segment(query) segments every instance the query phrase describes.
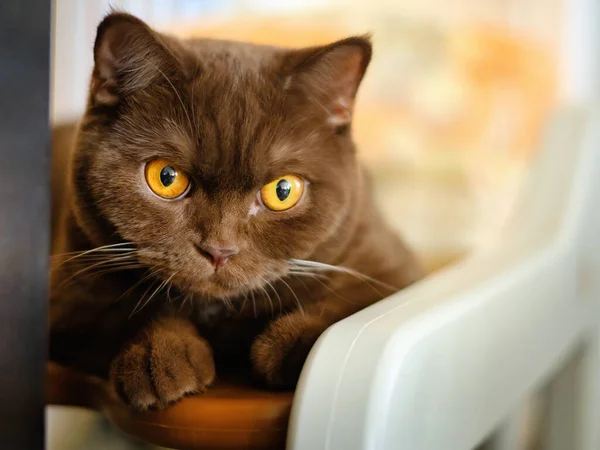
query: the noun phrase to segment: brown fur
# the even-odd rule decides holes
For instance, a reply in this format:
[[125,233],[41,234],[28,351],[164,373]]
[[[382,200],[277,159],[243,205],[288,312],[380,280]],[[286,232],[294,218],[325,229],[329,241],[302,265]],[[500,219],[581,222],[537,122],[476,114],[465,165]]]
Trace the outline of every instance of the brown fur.
[[[417,264],[398,236],[386,226],[372,205],[369,185],[356,157],[350,129],[354,97],[372,54],[368,38],[351,38],[322,47],[295,50],[211,40],[181,41],[159,34],[132,16],[114,12],[99,25],[88,108],[76,133],[75,146],[64,145],[69,133],[61,129],[55,141],[55,185],[63,187],[56,192],[55,207],[51,308],[51,357],[61,362],[110,377],[117,390],[133,408],[163,407],[189,393],[201,392],[215,379],[215,372],[249,363],[259,379],[273,387],[294,387],[307,354],[318,337],[329,326],[393,292],[379,283],[403,288],[422,276]],[[158,157],[168,158],[192,179],[191,192],[179,201],[164,201],[150,194],[141,171],[145,162]],[[277,177],[292,173],[308,181],[302,200],[289,211],[275,213],[255,206],[259,188]],[[240,251],[217,271],[197,248],[204,245],[233,246]],[[308,275],[290,273],[295,258],[348,268],[363,275],[320,270]],[[83,253],[98,247],[123,243],[136,249],[131,253],[118,253],[116,249]],[[61,179],[66,160],[69,164],[66,184]],[[121,256],[120,263],[107,259]]]

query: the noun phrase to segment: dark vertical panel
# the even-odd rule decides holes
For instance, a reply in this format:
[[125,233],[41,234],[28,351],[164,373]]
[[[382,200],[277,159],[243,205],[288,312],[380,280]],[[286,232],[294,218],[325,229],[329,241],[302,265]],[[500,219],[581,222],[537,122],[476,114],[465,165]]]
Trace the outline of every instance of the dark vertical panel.
[[24,449],[33,450],[43,448],[44,432],[44,378],[46,351],[47,274],[48,264],[50,213],[50,184],[49,78],[51,33],[51,0],[0,0],[0,450]]

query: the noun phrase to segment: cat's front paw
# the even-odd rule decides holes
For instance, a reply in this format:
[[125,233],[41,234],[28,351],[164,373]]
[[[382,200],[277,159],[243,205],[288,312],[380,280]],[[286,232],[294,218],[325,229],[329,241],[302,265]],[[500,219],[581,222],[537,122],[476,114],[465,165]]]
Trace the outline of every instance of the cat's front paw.
[[294,388],[297,382],[306,359],[311,349],[318,338],[327,328],[325,321],[318,317],[293,313],[276,320],[269,325],[266,330],[257,337],[252,346],[251,353],[252,362],[255,373],[271,387],[286,388]]
[[124,348],[111,364],[110,377],[115,390],[131,408],[142,411],[153,408],[162,409],[186,395],[203,392],[215,379],[215,368],[212,352],[207,342],[198,336],[160,327],[156,327],[147,332]]

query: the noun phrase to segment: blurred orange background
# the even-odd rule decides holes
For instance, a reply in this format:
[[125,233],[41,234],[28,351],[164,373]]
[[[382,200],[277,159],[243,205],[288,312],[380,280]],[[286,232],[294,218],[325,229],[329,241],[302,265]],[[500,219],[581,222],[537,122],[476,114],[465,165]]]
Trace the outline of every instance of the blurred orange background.
[[359,95],[354,124],[354,135],[363,161],[371,170],[377,187],[376,200],[388,218],[426,258],[430,255],[455,257],[491,239],[507,218],[537,144],[546,119],[556,101],[557,65],[549,42],[544,44],[496,25],[464,21],[459,25],[445,24],[431,20],[411,20],[388,8],[385,14],[358,15],[341,9],[335,11],[274,16],[263,14],[190,24],[175,22],[168,30],[183,37],[203,36],[296,47],[327,43],[354,34],[373,32],[374,58]]

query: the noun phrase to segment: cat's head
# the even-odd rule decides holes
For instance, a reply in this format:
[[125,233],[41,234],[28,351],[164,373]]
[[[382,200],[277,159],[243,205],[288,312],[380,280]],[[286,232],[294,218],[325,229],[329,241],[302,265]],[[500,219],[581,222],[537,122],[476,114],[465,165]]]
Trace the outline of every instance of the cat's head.
[[332,260],[340,255],[356,215],[360,176],[350,131],[354,98],[371,56],[371,45],[365,37],[350,38],[325,46],[295,50],[211,40],[182,41],[157,33],[136,17],[114,12],[100,24],[94,48],[94,67],[87,110],[82,122],[72,169],[76,217],[94,245],[123,240],[136,244],[138,260],[183,290],[218,297],[233,296],[286,274],[290,258]]

